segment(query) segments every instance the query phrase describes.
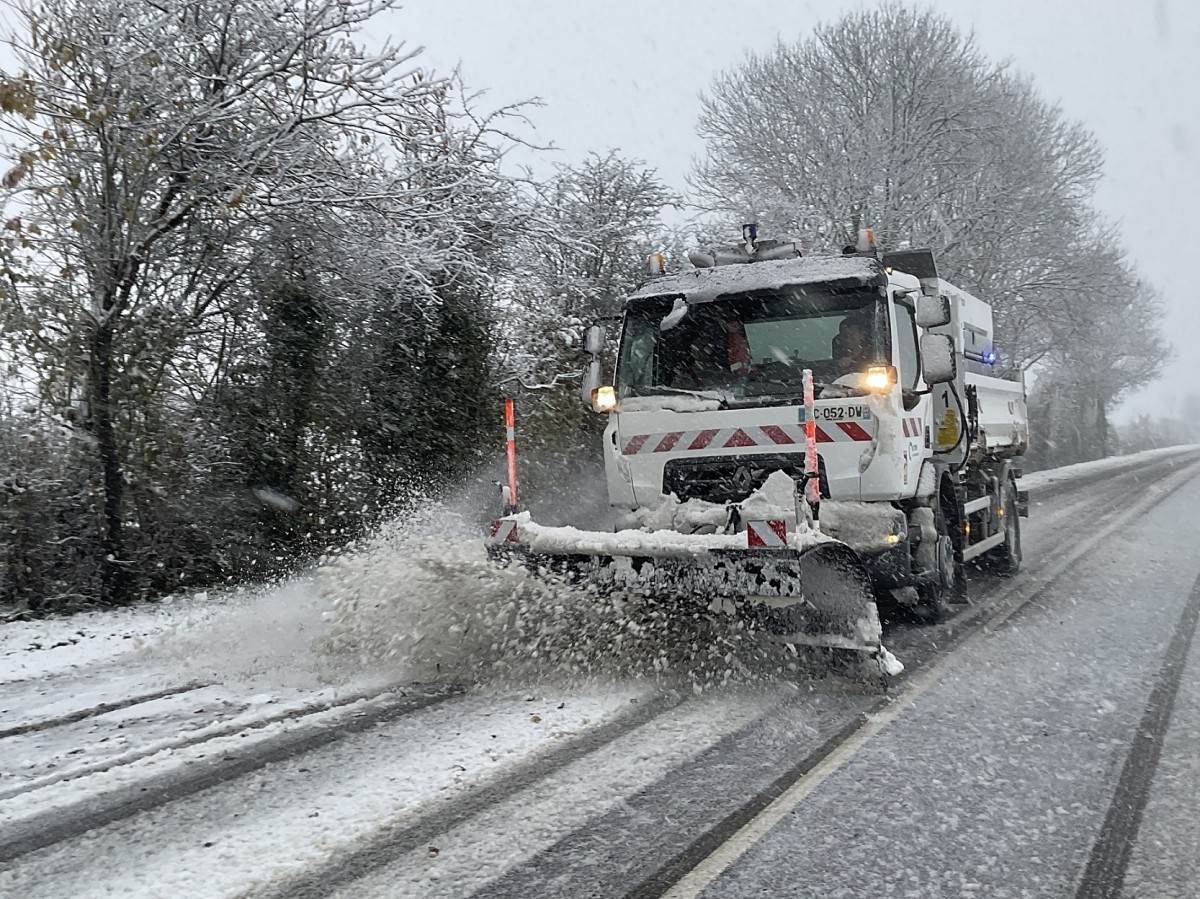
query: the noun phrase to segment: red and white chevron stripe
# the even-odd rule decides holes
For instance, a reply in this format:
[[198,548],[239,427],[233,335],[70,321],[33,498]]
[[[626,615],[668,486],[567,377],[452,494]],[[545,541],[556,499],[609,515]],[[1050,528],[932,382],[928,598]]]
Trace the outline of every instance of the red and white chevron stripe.
[[922,421],[919,417],[904,417],[901,419],[903,432],[905,437],[917,437],[922,436],[923,432]]
[[782,520],[748,520],[746,524],[747,542],[748,547],[777,548],[787,548],[787,539],[786,522]]
[[499,519],[490,521],[489,536],[491,542],[498,543],[513,543],[518,542],[517,522],[512,519]]
[[[791,446],[802,447],[804,443],[804,425],[765,425],[740,428],[708,429],[689,431],[676,431],[656,434],[634,435],[624,442],[621,454],[630,455],[663,452],[680,452],[762,446]],[[860,423],[852,421],[826,422],[816,428],[817,443],[868,441],[873,437]]]

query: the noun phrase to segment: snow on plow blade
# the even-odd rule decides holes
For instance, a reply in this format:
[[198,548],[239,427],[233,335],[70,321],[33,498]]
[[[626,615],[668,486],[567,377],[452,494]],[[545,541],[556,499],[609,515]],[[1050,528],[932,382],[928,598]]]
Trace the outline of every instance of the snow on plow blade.
[[[734,611],[776,638],[790,643],[855,650],[877,655],[881,650],[881,629],[870,578],[854,551],[844,544],[833,541],[817,543],[802,549],[740,549],[719,547],[703,551],[646,554],[631,551],[551,551],[495,535],[487,550],[494,559],[518,562],[536,575],[557,579],[597,593],[642,597],[653,603],[697,603],[715,612]],[[719,536],[714,542],[729,540]]]

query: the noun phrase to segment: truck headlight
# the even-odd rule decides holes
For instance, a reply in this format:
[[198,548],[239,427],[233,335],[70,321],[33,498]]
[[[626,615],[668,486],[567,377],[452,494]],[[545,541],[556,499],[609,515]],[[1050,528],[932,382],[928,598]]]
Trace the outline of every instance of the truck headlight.
[[863,387],[870,392],[880,393],[889,392],[896,382],[896,370],[894,366],[872,366],[867,369],[863,378]]
[[613,411],[618,407],[617,398],[614,386],[600,386],[593,394],[592,405],[595,412],[600,413],[608,413]]

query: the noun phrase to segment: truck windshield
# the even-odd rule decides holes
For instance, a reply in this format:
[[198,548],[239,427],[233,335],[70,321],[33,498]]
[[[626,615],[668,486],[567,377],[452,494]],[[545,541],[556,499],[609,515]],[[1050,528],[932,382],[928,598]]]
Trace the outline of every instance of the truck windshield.
[[802,390],[802,370],[810,368],[819,387],[833,384],[874,364],[887,364],[890,359],[886,314],[877,291],[869,287],[837,288],[826,285],[806,285],[727,296],[690,306],[686,315],[666,331],[660,326],[671,311],[675,297],[650,298],[628,308],[618,362],[617,383],[620,396],[641,396],[679,392],[715,393],[727,399],[746,397],[794,396]]

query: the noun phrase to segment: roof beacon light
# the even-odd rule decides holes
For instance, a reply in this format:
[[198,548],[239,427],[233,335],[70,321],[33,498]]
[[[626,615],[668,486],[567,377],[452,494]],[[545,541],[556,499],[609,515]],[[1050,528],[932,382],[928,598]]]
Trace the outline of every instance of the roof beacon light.
[[858,230],[857,244],[856,248],[859,253],[874,253],[876,250],[875,237],[873,229],[867,228]]
[[752,258],[756,250],[757,238],[757,223],[749,223],[742,226],[742,231],[745,253]]
[[665,256],[661,253],[656,252],[648,255],[646,263],[648,273],[652,276],[658,276],[666,274]]
[[989,366],[994,365],[997,361],[998,356],[994,349],[990,349],[982,354],[982,361]]

